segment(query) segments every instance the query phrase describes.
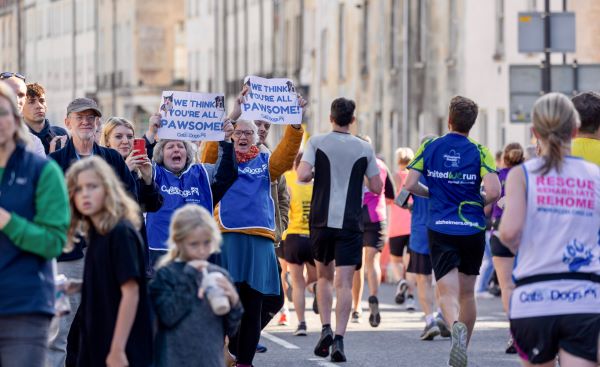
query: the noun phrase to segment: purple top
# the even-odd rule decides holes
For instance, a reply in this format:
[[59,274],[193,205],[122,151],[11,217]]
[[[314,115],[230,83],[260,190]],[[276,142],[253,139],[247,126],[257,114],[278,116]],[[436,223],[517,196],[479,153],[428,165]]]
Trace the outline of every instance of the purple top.
[[[505,184],[508,173],[510,170],[510,168],[503,168],[498,172],[498,176],[501,184],[501,193],[500,198],[503,198],[505,195]],[[494,203],[492,210],[492,220],[493,222],[498,219],[502,216],[503,210],[496,204],[498,203]]]

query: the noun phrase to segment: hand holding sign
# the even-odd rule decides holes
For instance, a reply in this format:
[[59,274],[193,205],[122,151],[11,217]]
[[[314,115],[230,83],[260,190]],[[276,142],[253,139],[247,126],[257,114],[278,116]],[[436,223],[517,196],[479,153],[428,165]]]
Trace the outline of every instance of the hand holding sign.
[[254,76],[249,76],[245,78],[245,87],[250,89],[241,107],[241,118],[248,120],[261,120],[275,124],[301,124],[302,120],[302,107],[299,103],[294,84],[291,80],[282,78],[271,79],[267,79]]

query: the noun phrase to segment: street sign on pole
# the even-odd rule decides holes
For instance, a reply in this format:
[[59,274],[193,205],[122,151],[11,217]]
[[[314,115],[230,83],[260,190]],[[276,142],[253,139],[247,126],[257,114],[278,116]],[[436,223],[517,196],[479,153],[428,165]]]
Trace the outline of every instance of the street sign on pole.
[[550,49],[546,50],[544,46],[544,23],[543,12],[520,12],[518,15],[518,52],[524,53],[559,52],[561,53],[576,52],[575,12],[554,12],[550,13]]

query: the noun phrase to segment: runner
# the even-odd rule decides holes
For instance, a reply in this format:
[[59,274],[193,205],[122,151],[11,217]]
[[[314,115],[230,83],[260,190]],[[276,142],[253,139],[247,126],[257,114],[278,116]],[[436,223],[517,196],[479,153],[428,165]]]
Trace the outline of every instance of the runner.
[[[294,335],[299,336],[307,336],[307,326],[305,320],[305,289],[307,288],[316,294],[316,270],[310,247],[309,228],[309,216],[313,185],[312,181],[308,183],[302,183],[298,181],[296,170],[302,158],[303,153],[299,152],[294,162],[294,168],[284,174],[287,183],[290,200],[289,217],[289,225],[284,235],[285,246],[284,251],[284,256],[290,271],[293,291],[292,296],[294,307],[299,323]],[[313,310],[318,314],[316,295],[313,304]],[[303,274],[306,265],[307,279]]]
[[[370,313],[369,318],[369,324],[373,327],[379,326],[381,319],[377,295],[381,280],[380,254],[385,244],[385,235],[387,214],[386,205],[386,200],[393,200],[395,196],[395,189],[390,177],[389,170],[385,164],[380,158],[376,159],[380,173],[380,177],[384,185],[384,191],[380,194],[374,194],[370,192],[365,187],[362,210],[362,218],[364,227],[363,240],[363,261],[365,266],[360,269],[355,271],[353,279],[353,309],[351,321],[356,323],[361,321],[361,317],[362,309],[360,305],[363,291],[364,279],[364,275],[366,271],[369,288],[369,296],[368,301]],[[371,139],[367,136],[362,139],[371,144]]]
[[[406,273],[406,269],[409,263],[409,255],[408,246],[410,237],[411,225],[411,213],[409,209],[402,208],[397,205],[391,205],[389,234],[390,257],[390,261],[395,278],[398,282],[395,297],[395,303],[402,305],[407,301],[406,305],[406,309],[410,311],[415,309],[414,290],[409,287],[409,284],[414,282],[407,281],[406,277],[413,277],[413,275]],[[412,149],[408,147],[401,147],[396,150],[395,155],[398,170],[394,177],[395,187],[401,189],[403,186],[409,171],[407,167],[414,157],[414,153]]]
[[[415,195],[430,198],[430,208],[428,224],[428,235],[432,262],[439,289],[444,319],[452,326],[452,343],[449,364],[454,367],[467,367],[467,347],[476,321],[476,305],[474,297],[474,284],[480,268],[485,244],[485,219],[483,211],[484,206],[495,201],[500,196],[500,185],[495,169],[494,158],[485,147],[468,138],[469,131],[475,123],[478,111],[477,104],[468,98],[457,96],[450,102],[448,125],[450,132],[442,137],[428,141],[419,148],[415,158],[409,166],[411,170],[404,186]],[[427,188],[419,183],[419,179],[422,174],[427,178]],[[484,185],[484,194],[480,192],[482,181]]]
[[[450,337],[450,333],[440,311],[436,317],[433,312],[434,308],[434,290],[432,276],[432,267],[427,234],[427,223],[429,215],[429,200],[421,197],[415,196],[412,201],[408,206],[412,211],[410,226],[410,236],[408,252],[409,254],[409,262],[407,271],[414,279],[414,283],[410,284],[412,279],[409,278],[409,287],[418,289],[419,303],[425,315],[426,324],[423,331],[420,336],[421,340],[432,340],[437,336]],[[421,142],[422,144],[436,137],[432,135],[423,138]],[[427,184],[425,178],[421,176],[420,181],[423,185]]]
[[[499,172],[499,178],[502,186],[501,199],[493,205],[492,214],[492,231],[490,239],[490,244],[493,264],[496,271],[498,281],[501,291],[502,303],[504,311],[508,314],[509,308],[509,302],[514,286],[512,278],[512,272],[514,265],[514,254],[506,247],[502,243],[498,237],[497,231],[499,226],[502,213],[500,206],[504,201],[506,177],[512,168],[524,162],[524,151],[521,145],[517,143],[511,143],[504,148],[502,162],[504,167]],[[512,354],[516,353],[512,336],[509,339],[505,352],[508,354]]]
[[[313,352],[318,356],[325,357],[329,355],[331,345],[331,360],[337,362],[346,361],[343,340],[351,310],[352,298],[352,280],[354,271],[362,265],[362,228],[361,213],[363,185],[365,174],[368,178],[368,189],[374,193],[380,193],[383,187],[373,150],[369,144],[350,134],[350,127],[354,120],[355,102],[344,98],[338,98],[332,102],[330,118],[333,132],[311,137],[307,143],[303,158],[298,169],[298,177],[301,182],[309,182],[313,177],[314,166],[314,188],[310,216],[310,235],[313,254],[317,264],[318,284],[318,305],[323,326],[321,336]],[[331,328],[332,290],[334,274],[337,300],[335,338]]]
[[600,167],[579,158],[569,156],[571,139],[578,126],[578,115],[569,99],[560,93],[551,93],[542,97],[534,104],[532,116],[534,133],[541,145],[541,157],[532,159],[509,173],[506,184],[506,203],[500,226],[500,238],[505,246],[518,254],[518,260],[513,273],[516,285],[510,301],[510,320],[511,328],[523,366],[553,367],[558,353],[560,366],[594,367],[598,361],[598,337],[600,330],[600,234]]

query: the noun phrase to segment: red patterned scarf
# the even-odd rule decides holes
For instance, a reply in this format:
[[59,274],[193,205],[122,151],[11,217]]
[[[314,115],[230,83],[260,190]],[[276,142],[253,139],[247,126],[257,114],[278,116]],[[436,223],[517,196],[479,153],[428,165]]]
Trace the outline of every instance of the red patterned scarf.
[[253,159],[258,155],[260,151],[258,147],[254,145],[253,144],[248,152],[244,153],[236,151],[236,156],[238,164],[239,163],[244,163],[249,161]]

